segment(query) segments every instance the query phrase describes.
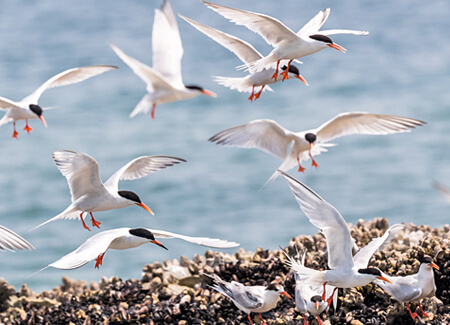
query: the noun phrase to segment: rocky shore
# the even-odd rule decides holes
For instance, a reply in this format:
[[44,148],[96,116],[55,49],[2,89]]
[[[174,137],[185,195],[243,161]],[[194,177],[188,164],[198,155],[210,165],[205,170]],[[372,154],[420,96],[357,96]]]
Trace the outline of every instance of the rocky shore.
[[[279,282],[283,284],[287,292],[294,296],[294,284],[292,272],[284,265],[285,256],[282,251],[268,251],[258,247],[257,252],[247,252],[242,249],[233,255],[207,251],[204,256],[195,255],[191,260],[183,256],[179,260],[156,262],[143,268],[142,279],[124,280],[114,277],[110,279],[103,278],[101,282],[88,284],[82,281],[74,281],[64,276],[59,287],[37,294],[28,289],[24,283],[19,292],[0,279],[0,324],[193,324],[248,324],[247,316],[236,308],[231,301],[208,287],[208,278],[201,275],[215,273],[227,281],[233,280],[252,285]],[[409,223],[386,248],[372,257],[370,264],[391,275],[405,275],[417,272],[423,254],[431,255],[441,270],[435,272],[436,296],[422,300],[422,306],[431,314],[429,318],[412,320],[404,306],[391,299],[389,295],[376,285],[340,290],[338,307],[321,316],[325,324],[397,324],[450,324],[450,226],[434,229],[428,226],[416,226]],[[306,265],[321,270],[326,266],[326,241],[320,233],[313,236],[300,236],[293,238],[284,250],[294,256],[297,250],[307,250]],[[295,308],[294,301],[284,298],[279,301],[277,308],[264,315],[267,324],[303,324],[302,317]],[[359,247],[366,245],[372,238],[381,236],[389,226],[386,219],[376,219],[370,222],[360,221],[350,229]],[[259,317],[254,317],[254,324],[260,324]],[[311,317],[308,322],[315,325],[317,321]],[[415,309],[418,304],[411,304]]]

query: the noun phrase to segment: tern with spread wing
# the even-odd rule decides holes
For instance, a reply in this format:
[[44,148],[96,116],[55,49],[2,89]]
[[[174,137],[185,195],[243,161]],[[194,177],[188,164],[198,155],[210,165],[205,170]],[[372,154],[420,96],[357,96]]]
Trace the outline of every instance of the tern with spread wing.
[[[308,187],[294,178],[281,171],[279,171],[287,181],[296,200],[302,210],[312,224],[321,230],[325,237],[327,243],[328,261],[329,270],[322,271],[311,269],[299,263],[293,263],[287,260],[287,264],[305,280],[310,284],[323,285],[324,289],[323,291],[322,300],[325,300],[326,294],[325,285],[331,285],[337,288],[348,288],[366,285],[375,280],[378,279],[390,282],[386,277],[384,277],[379,269],[374,267],[367,267],[366,258],[368,254],[363,254],[365,258],[352,257],[352,251],[353,243],[350,231],[344,219],[338,211]],[[334,292],[327,300],[329,306]]]
[[273,283],[266,287],[264,286],[246,286],[243,284],[235,281],[227,282],[223,280],[217,275],[213,275],[205,274],[213,279],[215,283],[211,287],[222,294],[231,299],[237,308],[248,314],[248,318],[251,324],[253,325],[250,314],[253,312],[258,313],[263,324],[266,324],[262,317],[261,313],[266,312],[276,307],[281,294],[289,298],[293,299],[284,289],[282,285]]
[[439,267],[435,264],[430,256],[425,256],[422,261],[418,273],[406,276],[396,276],[383,275],[392,283],[387,283],[383,281],[373,281],[390,294],[394,299],[403,303],[408,303],[407,308],[413,320],[418,317],[417,313],[411,311],[410,306],[410,302],[419,302],[419,307],[423,317],[427,317],[430,315],[423,311],[420,300],[434,295],[436,291],[436,285],[435,285],[433,268],[439,270]]
[[0,250],[3,250],[14,251],[14,249],[24,250],[25,249],[31,250],[35,248],[30,244],[30,243],[20,236],[12,231],[5,227],[0,225]]
[[216,248],[231,248],[239,246],[238,243],[217,239],[213,239],[205,237],[192,237],[173,233],[162,230],[157,230],[145,228],[118,228],[99,232],[88,239],[79,247],[74,251],[66,255],[48,266],[61,269],[74,269],[82,266],[95,259],[96,261],[95,268],[99,268],[103,261],[103,258],[108,249],[124,250],[137,247],[147,243],[153,243],[167,250],[168,249],[155,238],[174,238],[181,239],[188,242],[199,245]]
[[32,229],[35,229],[52,221],[60,219],[75,219],[80,218],[85,229],[90,230],[84,221],[83,217],[86,213],[90,213],[92,225],[99,228],[100,222],[94,219],[92,212],[105,211],[122,208],[134,205],[140,206],[153,215],[153,213],[141,200],[135,192],[118,190],[118,184],[120,180],[133,180],[141,178],[154,172],[185,161],[184,159],[168,156],[142,156],[131,161],[121,168],[115,173],[104,183],[100,180],[98,163],[95,159],[86,154],[68,150],[60,150],[53,153],[53,158],[62,175],[66,177],[70,188],[72,203],[62,212],[56,216]]
[[[374,114],[363,112],[346,112],[338,115],[317,128],[299,132],[292,132],[284,128],[274,121],[266,119],[252,121],[248,123],[230,128],[220,132],[210,138],[209,141],[225,146],[245,148],[257,148],[284,160],[278,170],[287,171],[293,168],[298,164],[298,171],[302,173],[305,169],[301,165],[301,161],[311,158],[313,167],[319,167],[313,157],[328,150],[325,148],[333,145],[325,142],[344,136],[354,134],[383,135],[396,133],[409,132],[413,128],[425,124],[425,122],[410,118],[392,115]],[[279,175],[276,171],[269,180],[273,180]]]
[[[252,101],[260,98],[260,96],[264,89],[271,91],[274,91],[267,85],[282,81],[281,76],[274,79],[272,77],[275,72],[275,68],[268,68],[258,72],[254,71],[248,66],[250,74],[245,77],[240,78],[216,77],[216,81],[220,84],[231,89],[235,89],[239,92],[250,92],[251,94],[248,99]],[[247,65],[251,62],[263,58],[263,57],[251,44],[236,37],[206,26],[186,17],[178,15],[185,20],[198,30],[206,35],[232,52],[243,62]],[[289,65],[289,69],[284,65],[281,70],[288,70],[287,72],[290,78],[296,77],[307,85],[309,84],[306,81],[301,75],[297,67],[293,65]],[[258,92],[255,94],[255,87],[260,87]]]
[[95,76],[111,70],[117,69],[117,67],[108,65],[96,65],[69,69],[58,74],[49,79],[31,94],[18,102],[13,101],[4,97],[0,97],[0,110],[5,110],[6,112],[2,119],[0,121],[0,126],[13,121],[13,138],[17,138],[18,134],[16,130],[16,121],[21,120],[25,120],[25,126],[24,130],[30,133],[33,129],[28,125],[28,120],[33,119],[40,119],[46,128],[47,126],[46,122],[43,116],[43,109],[38,104],[39,99],[44,92],[48,89],[67,85],[81,82]]
[[110,45],[119,58],[132,69],[134,73],[146,83],[147,93],[136,106],[130,115],[131,118],[140,113],[146,114],[152,107],[151,114],[152,119],[154,120],[156,105],[181,100],[189,99],[202,94],[214,97],[216,97],[215,93],[195,85],[185,85],[182,80],[181,69],[181,61],[183,54],[183,49],[177,23],[170,4],[168,0],[164,0],[161,9],[155,9],[155,15],[152,36],[152,54],[153,66],[152,68],[127,55],[116,46]]
[[[202,0],[208,7],[238,25],[242,25],[263,37],[266,42],[274,47],[271,53],[267,56],[250,63],[251,68],[255,71],[260,71],[271,66],[276,62],[276,71],[272,77],[276,80],[278,76],[278,70],[281,60],[289,60],[287,69],[293,60],[307,56],[326,48],[332,48],[345,53],[346,49],[334,43],[328,36],[338,34],[369,35],[367,31],[350,30],[342,29],[324,30],[320,31],[320,29],[327,20],[331,10],[328,8],[320,12],[306,24],[296,33],[294,32],[278,20],[267,15],[252,12],[248,11],[235,9],[207,2]],[[282,73],[283,80],[289,78],[286,70]]]

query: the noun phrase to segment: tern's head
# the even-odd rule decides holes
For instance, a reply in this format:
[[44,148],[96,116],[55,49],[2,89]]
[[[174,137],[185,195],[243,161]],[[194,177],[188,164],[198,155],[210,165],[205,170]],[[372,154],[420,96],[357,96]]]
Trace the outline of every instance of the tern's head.
[[426,254],[422,260],[422,265],[425,265],[430,268],[434,268],[438,270],[439,270],[439,267],[433,262],[433,258],[427,255]]
[[118,191],[119,196],[129,201],[132,201],[130,202],[131,204],[129,205],[135,204],[141,207],[150,213],[150,214],[154,215],[154,213],[143,203],[142,202],[137,194],[133,192],[129,191]]
[[205,89],[199,86],[195,85],[185,85],[185,89],[186,88],[192,91],[200,93],[213,97],[217,97],[217,95],[213,92]]
[[37,117],[41,120],[45,127],[47,127],[47,124],[45,120],[42,115],[43,111],[41,107],[39,105],[31,104],[30,103],[29,108],[33,113],[37,115]]
[[311,144],[313,144],[316,140],[316,135],[312,133],[306,133],[305,135],[305,139]]
[[144,228],[133,228],[135,229],[130,229],[129,232],[131,235],[149,240],[149,242],[153,243],[167,250],[169,250],[167,248],[158,241],[155,239],[154,234],[150,231]]
[[392,284],[392,282],[388,279],[382,275],[381,271],[377,268],[373,267],[368,267],[370,268],[359,269],[358,272],[359,274],[374,278],[372,280],[379,279]]
[[315,41],[321,44],[325,47],[327,46],[335,49],[344,53],[346,52],[346,49],[334,43],[333,42],[330,38],[324,35],[319,34],[316,34],[308,36]]
[[279,284],[273,283],[272,283],[268,286],[267,286],[265,290],[269,292],[273,292],[279,294],[277,295],[282,295],[287,296],[287,297],[292,299],[292,297],[285,291],[283,286]]
[[310,300],[311,300],[311,302],[315,304],[317,310],[318,309],[319,309],[321,301],[322,301],[322,299],[320,295],[314,295],[316,296],[312,296]]
[[[298,68],[295,66],[291,64],[288,69],[289,77],[292,78],[292,77],[296,78],[300,80],[307,85],[309,85],[305,79],[301,75]],[[285,65],[280,68],[284,71],[287,69],[287,66]]]

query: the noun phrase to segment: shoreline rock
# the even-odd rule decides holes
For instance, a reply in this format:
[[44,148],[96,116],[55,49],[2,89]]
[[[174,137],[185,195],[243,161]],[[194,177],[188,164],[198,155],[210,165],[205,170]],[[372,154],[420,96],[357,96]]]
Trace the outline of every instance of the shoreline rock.
[[[159,262],[144,266],[141,280],[133,279],[123,281],[117,277],[103,278],[99,284],[72,280],[64,275],[61,285],[50,291],[45,291],[38,294],[27,288],[25,283],[19,291],[0,279],[0,324],[89,324],[93,323],[110,324],[128,323],[137,324],[248,324],[247,316],[237,309],[230,300],[208,287],[206,277],[202,277],[203,273],[215,273],[225,280],[235,280],[249,285],[268,284],[273,281],[283,283],[288,294],[294,295],[294,282],[292,273],[284,264],[285,257],[282,250],[269,251],[259,247],[255,253],[241,249],[233,255],[209,251],[204,256],[196,255],[191,260],[183,256],[178,260]],[[395,301],[378,286],[371,284],[364,287],[340,290],[338,308],[322,315],[325,324],[423,324],[450,324],[450,226],[446,225],[440,228],[407,224],[404,231],[400,232],[390,244],[372,257],[370,264],[391,275],[405,275],[417,272],[420,259],[426,254],[434,257],[441,270],[434,272],[437,289],[436,296],[422,300],[423,309],[432,314],[429,319],[412,321],[406,308]],[[306,249],[306,266],[318,269],[326,268],[326,242],[322,234],[318,233],[312,236],[301,235],[293,238],[284,250],[291,255]],[[372,238],[381,236],[389,226],[387,220],[378,218],[368,222],[360,220],[350,229],[358,247],[365,246]],[[295,303],[288,299],[281,299],[276,309],[265,314],[266,324],[302,324],[302,318],[295,308]],[[308,322],[314,325],[318,322],[311,317]],[[254,317],[254,323],[259,325],[259,317]],[[411,304],[415,309],[417,304]]]

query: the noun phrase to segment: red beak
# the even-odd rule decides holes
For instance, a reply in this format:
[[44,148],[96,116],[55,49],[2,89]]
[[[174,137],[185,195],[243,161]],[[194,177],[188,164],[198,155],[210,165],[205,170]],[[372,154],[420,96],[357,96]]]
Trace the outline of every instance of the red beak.
[[377,278],[382,280],[391,284],[393,284],[391,281],[383,276],[379,276],[381,277],[377,277]]
[[438,266],[433,262],[432,261],[429,265],[437,270],[440,270]]
[[165,246],[155,239],[155,240],[150,241],[150,242],[155,244],[167,250],[169,249],[165,247]]
[[308,86],[309,86],[308,82],[302,77],[304,76],[299,75],[295,77],[299,79],[300,79],[300,80]]
[[294,299],[286,292],[284,291],[280,294],[283,295],[291,299]]
[[337,50],[341,52],[346,53],[347,50],[341,46],[338,45],[334,43],[330,43],[332,44],[328,44],[328,46]]
[[137,205],[141,207],[150,213],[150,214],[154,215],[153,211],[149,208],[143,203],[137,203]]
[[209,96],[213,97],[217,97],[217,96],[214,92],[204,89],[203,89],[202,93]]
[[39,117],[39,118],[42,122],[47,129],[47,124],[45,120],[42,115],[40,116]]

